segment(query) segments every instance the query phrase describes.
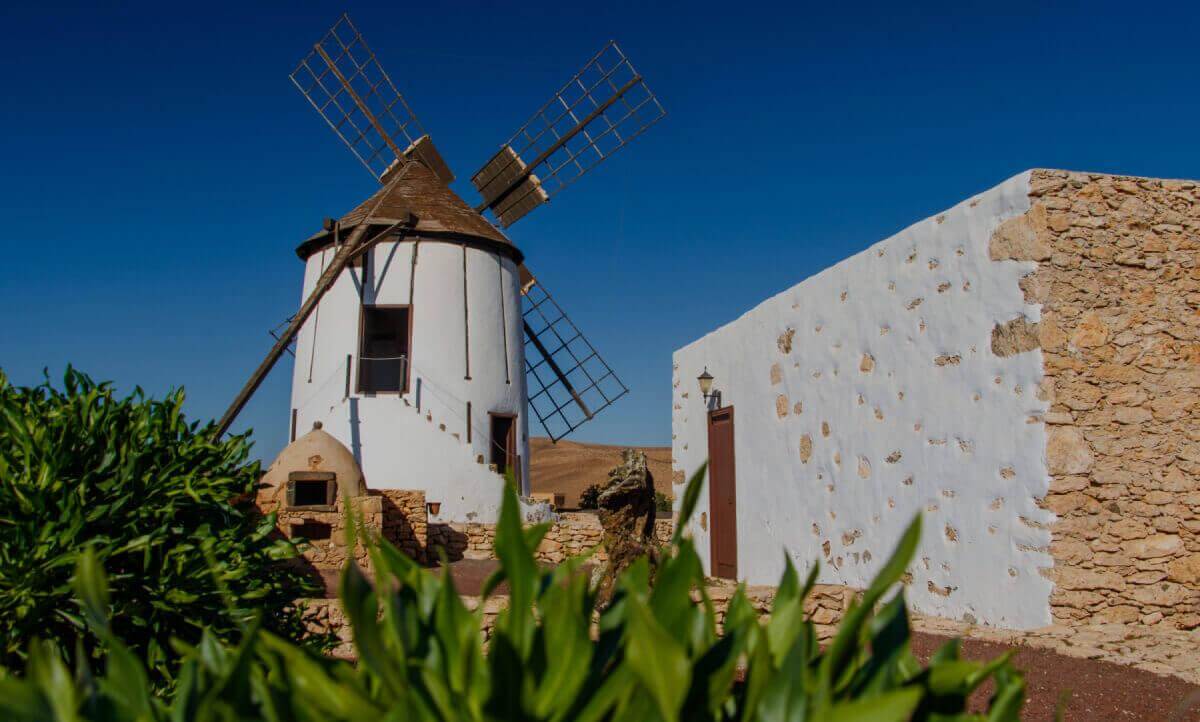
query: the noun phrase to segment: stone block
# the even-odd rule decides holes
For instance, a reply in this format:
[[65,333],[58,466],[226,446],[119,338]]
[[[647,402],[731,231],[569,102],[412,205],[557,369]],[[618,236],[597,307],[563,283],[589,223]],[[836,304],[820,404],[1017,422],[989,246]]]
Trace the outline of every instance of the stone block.
[[1029,322],[1025,316],[1021,316],[1002,324],[996,324],[993,328],[991,338],[991,350],[996,356],[1005,357],[1033,350],[1040,347],[1038,324]]
[[1023,215],[1012,218],[1000,224],[993,233],[989,243],[989,258],[994,261],[1004,260],[1035,261],[1047,260],[1051,257],[1052,249],[1039,237],[1038,226],[1046,226],[1046,209],[1039,204]]
[[1047,445],[1046,454],[1048,468],[1051,474],[1083,474],[1088,472],[1094,461],[1092,451],[1083,435],[1078,429],[1067,426],[1055,426],[1050,429],[1047,435]]
[[1054,567],[1052,575],[1059,588],[1072,591],[1089,590],[1101,590],[1120,591],[1125,589],[1126,584],[1124,578],[1115,572],[1068,567]]
[[1167,566],[1167,576],[1173,581],[1193,587],[1200,587],[1200,553],[1195,553],[1171,561]]
[[1173,556],[1184,548],[1180,537],[1176,535],[1157,534],[1141,539],[1131,540],[1124,547],[1130,555],[1139,559],[1150,559]]
[[1081,319],[1071,337],[1071,343],[1078,348],[1093,348],[1101,346],[1108,342],[1110,336],[1108,327],[1102,317],[1095,312],[1087,312]]

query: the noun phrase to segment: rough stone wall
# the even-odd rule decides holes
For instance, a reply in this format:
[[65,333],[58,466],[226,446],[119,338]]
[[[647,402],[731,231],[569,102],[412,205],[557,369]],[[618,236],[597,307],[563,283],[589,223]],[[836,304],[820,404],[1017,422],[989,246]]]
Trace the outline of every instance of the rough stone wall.
[[[259,494],[258,507],[264,513],[277,512],[277,527],[286,537],[303,536],[309,539],[309,544],[302,554],[303,558],[317,570],[334,570],[342,568],[349,555],[365,565],[366,553],[361,544],[357,544],[352,554],[348,553],[345,542],[345,499],[340,497],[332,511],[306,508],[289,508],[278,499],[279,495],[266,496]],[[427,515],[423,491],[389,490],[371,490],[368,496],[350,498],[350,503],[365,527],[379,531],[383,537],[417,561],[426,560]],[[328,538],[318,539],[303,530],[314,523],[329,526]]]
[[[605,563],[609,557],[601,546],[603,531],[598,515],[589,513],[560,513],[556,522],[543,540],[537,551],[536,555],[539,561],[554,564],[560,563],[566,559],[596,549],[592,559],[597,563]],[[673,533],[674,527],[672,519],[655,519],[655,538],[661,544],[667,543]]]
[[1049,402],[1047,457],[1052,486],[1043,504],[1059,517],[1052,525],[1055,588],[1050,601],[1056,622],[1135,622],[1189,629],[1200,626],[1200,219],[1200,188],[1196,183],[1036,170],[1031,179],[1032,210],[1011,225],[1009,236],[1021,242],[993,241],[992,257],[1038,261],[1038,269],[1021,282],[1029,302],[1042,304],[1042,318],[1033,328],[1046,367],[1040,394]]
[[[277,509],[277,526],[288,538],[301,537],[308,539],[308,544],[302,551],[302,558],[318,570],[340,570],[350,556],[362,564],[366,564],[366,549],[360,544],[356,544],[353,550],[348,550],[345,541],[345,502],[340,498],[333,512],[299,508],[291,509],[281,504]],[[380,498],[366,497],[353,497],[351,503],[365,526],[378,529],[383,521],[383,512]],[[305,527],[320,523],[329,527],[328,538],[318,538],[310,531],[305,531]]]
[[[350,624],[338,599],[305,599],[298,602],[304,605],[304,618],[307,630],[313,634],[331,632],[339,638],[340,642],[331,655],[345,659],[354,659],[353,636]],[[859,592],[842,586],[816,585],[805,603],[805,611],[815,625],[819,639],[826,640],[833,636],[839,621]],[[463,601],[468,610],[480,612],[481,633],[485,642],[489,639],[498,614],[507,606],[508,598],[504,596],[494,596],[485,600],[474,596],[462,596]],[[723,625],[728,606],[735,590],[735,585],[714,579],[706,590],[712,602],[718,628]],[[745,591],[750,604],[760,616],[769,616],[776,590],[772,587],[748,587]],[[699,604],[700,595],[693,591],[693,600]]]
[[428,526],[429,561],[437,559],[439,549],[443,550],[449,560],[455,561],[465,558],[485,559],[493,557],[492,551],[494,542],[495,526],[491,524],[471,523],[435,523]]
[[[547,533],[536,552],[537,559],[542,562],[554,564],[559,563],[570,557],[587,552],[600,545],[603,530],[596,514],[580,512],[566,512],[558,514],[555,523]],[[430,524],[429,539],[431,549],[439,546],[445,549],[448,557],[452,560],[467,558],[485,559],[494,558],[493,548],[495,535],[495,526],[490,524]],[[674,531],[673,519],[657,519],[655,523],[655,535],[660,543],[667,543]],[[608,559],[602,548],[593,555],[593,561],[602,563]],[[436,553],[432,553],[431,560],[436,558]]]
[[381,502],[382,510],[380,531],[383,537],[414,559],[426,562],[427,532],[427,513],[425,492],[416,490],[383,489],[370,491],[371,497],[378,497]]

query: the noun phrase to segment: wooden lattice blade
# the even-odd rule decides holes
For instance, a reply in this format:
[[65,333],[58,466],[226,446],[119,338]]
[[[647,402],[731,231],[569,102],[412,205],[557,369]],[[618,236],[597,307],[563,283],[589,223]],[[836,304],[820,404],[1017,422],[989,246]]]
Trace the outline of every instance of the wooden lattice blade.
[[346,14],[340,18],[299,63],[289,77],[338,136],[377,180],[383,180],[385,175],[398,164],[407,163],[406,150],[411,151],[424,133],[419,122],[361,34]]
[[628,389],[527,267],[521,265],[520,272],[525,340],[526,369],[529,406],[549,437],[556,441],[566,436],[627,393]]
[[502,226],[507,227],[552,197],[641,134],[665,115],[664,108],[615,42],[609,42],[505,143],[471,179],[484,200],[475,209],[480,212],[490,209]]

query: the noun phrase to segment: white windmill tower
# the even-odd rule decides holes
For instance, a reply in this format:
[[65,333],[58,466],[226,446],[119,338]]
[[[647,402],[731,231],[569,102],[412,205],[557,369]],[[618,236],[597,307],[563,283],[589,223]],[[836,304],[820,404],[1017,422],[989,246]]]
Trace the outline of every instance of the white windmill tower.
[[506,475],[528,494],[528,435],[530,410],[551,439],[558,441],[628,391],[525,265],[525,255],[482,214],[488,211],[506,229],[666,115],[662,107],[616,44],[610,41],[471,177],[483,200],[473,209],[448,187],[455,178],[357,29],[344,14],[290,75],[294,83],[382,186],[366,201],[301,244],[296,252],[305,263],[304,302],[217,426],[223,434],[285,349],[294,353],[291,437],[317,423],[352,450],[371,488],[419,489],[440,506],[439,521],[495,521]]

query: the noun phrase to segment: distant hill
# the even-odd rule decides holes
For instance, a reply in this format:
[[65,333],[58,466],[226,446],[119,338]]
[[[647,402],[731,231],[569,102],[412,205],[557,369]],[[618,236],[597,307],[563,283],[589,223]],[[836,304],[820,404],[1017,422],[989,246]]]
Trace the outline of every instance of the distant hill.
[[[564,494],[566,508],[577,507],[580,493],[590,485],[605,481],[610,470],[619,464],[622,449],[630,447],[582,443],[564,440],[553,444],[548,438],[533,437],[530,446],[530,471],[532,492],[560,492]],[[647,453],[648,464],[657,490],[671,497],[671,447],[635,447]]]

